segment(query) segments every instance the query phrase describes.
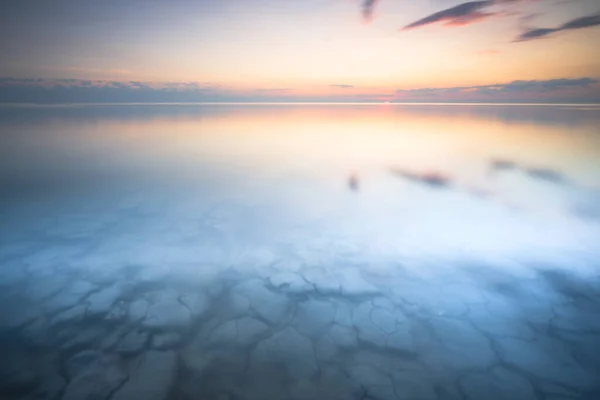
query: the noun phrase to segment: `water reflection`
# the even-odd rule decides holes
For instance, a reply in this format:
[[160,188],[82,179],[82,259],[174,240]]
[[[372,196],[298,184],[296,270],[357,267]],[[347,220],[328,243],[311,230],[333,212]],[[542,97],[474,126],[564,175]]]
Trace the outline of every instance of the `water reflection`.
[[358,176],[354,171],[350,176],[348,180],[348,185],[351,191],[358,191],[359,189],[359,180]]
[[[591,250],[597,227],[592,216],[589,192],[600,185],[600,136],[597,131],[599,110],[573,106],[443,106],[339,105],[156,105],[45,107],[3,107],[0,129],[4,144],[1,164],[3,193],[22,200],[10,202],[6,207],[18,207],[27,196],[37,199],[79,190],[78,195],[85,196],[93,192],[101,196],[140,185],[176,204],[197,202],[195,213],[225,199],[277,212],[277,218],[269,214],[260,228],[278,236],[307,221],[322,221],[314,229],[327,228],[353,242],[369,232],[368,242],[378,247],[387,242],[385,254],[395,255],[409,244],[420,249],[412,255],[424,256],[425,249],[415,243],[428,243],[426,253],[439,257],[443,248],[459,255],[467,242],[471,251],[492,252],[508,257],[532,253],[531,244],[554,253],[576,249]],[[548,115],[553,111],[583,118],[560,120],[570,126],[568,133],[562,124],[548,125]],[[352,200],[342,189],[344,180],[360,197]],[[431,193],[426,187],[450,189],[447,193]],[[242,231],[256,231],[256,226],[236,227]],[[414,230],[409,240],[400,227]],[[397,185],[392,176],[402,177],[406,184]]]
[[599,210],[600,164],[600,108],[591,106],[427,105],[237,105],[0,106],[0,264],[0,332],[11,367],[0,368],[0,394],[5,398],[127,398],[151,381],[153,392],[172,399],[249,399],[312,398],[433,399],[463,393],[467,398],[530,399],[552,397],[558,387],[574,398],[598,394],[598,328],[600,236]]
[[396,176],[412,181],[417,182],[436,188],[444,188],[450,186],[450,178],[440,173],[435,172],[417,173],[410,172],[404,171],[397,169],[391,169],[391,173]]

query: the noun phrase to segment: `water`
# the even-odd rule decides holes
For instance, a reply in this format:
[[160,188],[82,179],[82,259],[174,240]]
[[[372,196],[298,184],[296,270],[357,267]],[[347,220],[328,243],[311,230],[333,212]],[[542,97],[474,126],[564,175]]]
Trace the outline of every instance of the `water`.
[[6,360],[0,371],[0,395],[7,399],[417,399],[597,399],[600,392],[600,106],[589,105],[196,104],[161,105],[4,106],[0,108],[0,350]]

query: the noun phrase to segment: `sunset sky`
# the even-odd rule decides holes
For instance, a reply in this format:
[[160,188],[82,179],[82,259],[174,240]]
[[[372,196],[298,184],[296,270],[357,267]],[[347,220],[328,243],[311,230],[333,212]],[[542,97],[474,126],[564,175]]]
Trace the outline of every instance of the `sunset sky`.
[[492,0],[463,3],[453,0],[270,0],[6,0],[0,6],[0,101],[310,101],[519,101],[600,102],[600,3],[596,0]]

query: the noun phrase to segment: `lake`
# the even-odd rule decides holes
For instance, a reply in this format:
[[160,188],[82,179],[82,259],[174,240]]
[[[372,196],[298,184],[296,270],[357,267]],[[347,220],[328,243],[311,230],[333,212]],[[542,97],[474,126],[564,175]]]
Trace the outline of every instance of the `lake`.
[[0,369],[0,397],[8,399],[340,399],[405,400],[436,399],[600,399],[600,105],[400,104],[104,104],[100,105],[0,105],[0,349],[6,361]]

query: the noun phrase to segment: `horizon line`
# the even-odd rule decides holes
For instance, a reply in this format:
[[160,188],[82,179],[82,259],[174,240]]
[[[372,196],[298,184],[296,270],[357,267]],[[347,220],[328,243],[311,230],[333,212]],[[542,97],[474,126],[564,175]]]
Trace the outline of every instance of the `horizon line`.
[[543,102],[422,102],[406,101],[402,102],[396,101],[365,101],[361,102],[347,101],[280,101],[237,101],[185,102],[83,102],[64,102],[60,103],[44,102],[0,102],[0,107],[5,106],[23,106],[44,107],[77,106],[110,106],[127,105],[131,106],[140,105],[243,105],[483,105],[492,105],[496,106],[501,105],[511,106],[516,105],[543,106],[600,106],[600,102],[577,102],[565,103]]

